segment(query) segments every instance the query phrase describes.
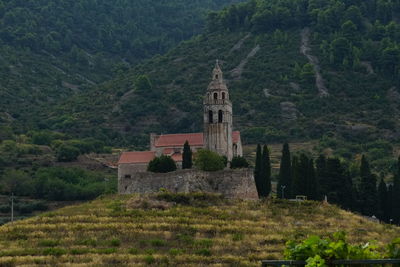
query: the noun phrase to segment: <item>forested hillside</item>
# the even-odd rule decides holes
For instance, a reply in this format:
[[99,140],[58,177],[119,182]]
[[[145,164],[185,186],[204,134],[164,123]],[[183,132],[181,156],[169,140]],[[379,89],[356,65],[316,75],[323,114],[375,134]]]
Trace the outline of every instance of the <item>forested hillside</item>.
[[58,1],[45,0],[41,1],[1,0],[0,5],[0,123],[14,123],[25,131],[38,126],[42,128],[48,127],[35,116],[39,111],[43,114],[50,114],[51,106],[60,100],[110,78],[117,73],[127,71],[129,67],[136,64],[141,60],[162,53],[203,30],[207,11],[218,9],[237,0],[209,0],[187,1],[182,0],[166,1],[125,0],[121,1],[100,0]]
[[322,150],[328,147],[337,150],[340,156],[349,157],[354,153],[369,151],[371,160],[379,160],[393,151],[392,144],[398,142],[399,110],[400,95],[398,91],[400,59],[400,26],[397,21],[400,5],[399,1],[380,0],[354,1],[297,0],[293,1],[274,0],[270,1],[254,0],[232,6],[220,12],[209,14],[207,32],[181,44],[165,55],[154,58],[128,72],[121,73],[116,79],[94,88],[88,93],[71,98],[47,121],[50,127],[84,136],[100,136],[117,145],[135,144],[140,147],[147,145],[147,132],[184,132],[199,131],[202,127],[202,97],[205,92],[215,60],[219,58],[230,88],[234,107],[234,126],[241,130],[246,142],[275,142],[316,139],[320,140],[318,149]]

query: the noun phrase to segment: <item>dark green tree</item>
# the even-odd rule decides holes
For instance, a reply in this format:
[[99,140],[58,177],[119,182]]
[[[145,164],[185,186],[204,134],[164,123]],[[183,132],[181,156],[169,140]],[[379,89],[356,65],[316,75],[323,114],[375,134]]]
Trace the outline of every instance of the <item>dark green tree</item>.
[[68,162],[76,160],[77,158],[80,154],[80,150],[77,148],[73,146],[65,144],[62,144],[57,150],[56,152],[57,160],[63,162]]
[[259,180],[260,185],[261,197],[265,198],[268,197],[271,191],[271,168],[269,152],[268,147],[264,144],[262,155],[261,165],[260,172],[260,182]]
[[398,159],[398,163],[397,170],[394,176],[393,182],[392,197],[391,206],[392,204],[392,218],[394,223],[399,224],[400,224],[400,156]]
[[225,168],[224,159],[223,157],[216,153],[212,151],[204,149],[200,149],[196,154],[195,160],[194,162],[196,167],[204,171],[215,171],[222,170]]
[[169,156],[163,155],[159,156],[161,157],[156,157],[148,163],[148,171],[158,173],[165,173],[174,171],[177,169],[175,161]]
[[192,159],[192,152],[189,144],[187,140],[184,145],[182,157],[182,169],[191,169],[193,164]]
[[299,175],[298,168],[299,160],[297,156],[295,154],[292,158],[291,163],[291,171],[292,175],[291,188],[290,186],[291,192],[290,190],[291,197],[295,197],[297,192],[297,189],[295,189],[297,186],[298,181],[299,183]]
[[361,211],[363,214],[368,216],[377,215],[378,205],[378,198],[376,184],[376,178],[374,174],[372,174],[370,169],[369,164],[365,156],[363,155],[361,160],[360,171],[360,189],[359,187],[360,195],[359,193],[360,199]]
[[307,173],[308,180],[307,183],[307,193],[308,199],[313,200],[318,200],[318,184],[316,176],[314,164],[314,160],[310,158]]
[[247,168],[249,167],[249,164],[245,158],[240,156],[236,156],[232,158],[231,162],[231,166],[230,166],[232,169]]
[[287,199],[291,197],[290,193],[291,191],[292,174],[291,169],[291,159],[289,145],[285,143],[282,150],[282,155],[279,173],[278,184],[277,188],[278,198],[285,198]]
[[260,196],[261,198],[261,180],[260,182],[261,177],[262,167],[261,168],[262,162],[262,155],[261,146],[259,143],[257,146],[256,157],[256,159],[254,173],[254,177],[257,190],[259,198]]
[[309,171],[308,172],[309,166],[309,161],[308,157],[304,154],[301,154],[298,163],[293,165],[295,175],[293,181],[293,187],[292,187],[294,194],[294,196],[299,195],[309,196],[308,195],[309,181],[308,177]]
[[387,186],[383,178],[382,176],[378,187],[379,207],[379,212],[380,210],[379,219],[380,219],[386,222],[388,222],[389,215],[389,211],[388,209],[389,205],[388,200],[388,191]]

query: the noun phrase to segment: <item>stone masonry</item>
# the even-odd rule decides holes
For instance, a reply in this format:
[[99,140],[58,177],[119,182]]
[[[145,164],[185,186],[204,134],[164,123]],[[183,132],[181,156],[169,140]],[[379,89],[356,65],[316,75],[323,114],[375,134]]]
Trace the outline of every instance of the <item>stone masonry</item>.
[[254,181],[253,169],[231,170],[226,170],[214,172],[205,172],[198,170],[190,169],[192,170],[180,170],[169,173],[152,173],[148,172],[124,173],[120,172],[118,176],[118,190],[120,194],[145,193],[152,193],[157,192],[161,189],[165,189],[171,192],[181,193],[200,192],[219,193],[229,198],[254,199],[258,199],[257,192]]

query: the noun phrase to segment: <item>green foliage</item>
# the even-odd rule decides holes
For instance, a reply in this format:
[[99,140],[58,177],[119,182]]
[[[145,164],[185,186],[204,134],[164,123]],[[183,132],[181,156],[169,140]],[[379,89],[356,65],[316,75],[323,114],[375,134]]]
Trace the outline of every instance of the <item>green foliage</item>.
[[56,154],[57,156],[57,160],[63,162],[68,162],[76,160],[80,153],[79,149],[75,147],[70,145],[62,144],[61,146],[57,148]]
[[282,150],[282,155],[280,165],[278,185],[277,186],[278,198],[284,198],[289,199],[291,196],[292,173],[291,172],[292,167],[291,166],[291,158],[290,151],[288,143],[284,143]]
[[249,164],[245,158],[241,156],[234,156],[231,161],[231,166],[229,166],[233,169],[248,168],[249,166]]
[[147,170],[151,172],[160,173],[166,173],[171,172],[176,170],[177,168],[175,161],[169,156],[163,155],[159,156],[161,157],[156,157],[152,160],[149,162]]
[[284,254],[286,260],[298,260],[307,261],[307,267],[323,266],[324,267],[328,266],[326,261],[342,259],[344,260],[349,259],[357,260],[355,259],[377,259],[381,258],[380,254],[377,250],[377,247],[368,243],[361,245],[352,245],[347,243],[344,232],[338,232],[334,234],[332,239],[329,238],[323,239],[317,236],[311,236],[298,244],[294,241],[288,241],[286,244],[286,248]]
[[359,188],[360,207],[363,214],[371,216],[376,214],[378,209],[378,203],[377,186],[376,175],[372,174],[370,170],[368,161],[366,160],[365,156],[362,156],[360,168],[360,176],[361,180]]
[[184,145],[182,157],[183,161],[182,162],[182,169],[191,169],[193,164],[192,159],[192,152],[189,144],[187,140]]
[[204,149],[201,149],[196,153],[194,162],[195,166],[201,170],[206,171],[216,171],[221,170],[225,168],[224,160],[223,157],[212,151]]

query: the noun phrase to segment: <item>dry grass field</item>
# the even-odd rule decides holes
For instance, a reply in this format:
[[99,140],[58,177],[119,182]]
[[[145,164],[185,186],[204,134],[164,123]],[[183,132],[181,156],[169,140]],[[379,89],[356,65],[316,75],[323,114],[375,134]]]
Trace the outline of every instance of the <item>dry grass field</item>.
[[331,205],[314,202],[297,203],[277,200],[263,201],[228,200],[216,195],[194,194],[186,195],[180,194],[160,193],[156,195],[142,196],[105,196],[91,202],[67,207],[32,218],[5,225],[0,228],[0,266],[108,266],[112,265],[133,266],[149,265],[160,266],[199,266],[203,265],[224,266],[260,266],[261,259],[282,259],[286,240],[294,239],[300,240],[311,234],[327,236],[339,230],[347,231],[349,243],[358,243],[376,240],[378,246],[384,246],[396,237],[400,237],[400,228],[394,226],[372,222],[365,218],[337,208]]

